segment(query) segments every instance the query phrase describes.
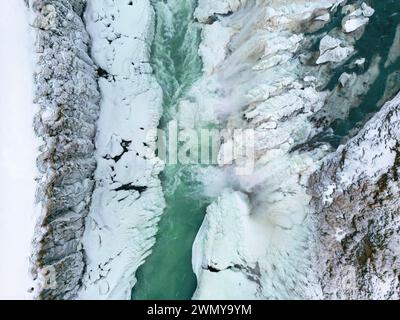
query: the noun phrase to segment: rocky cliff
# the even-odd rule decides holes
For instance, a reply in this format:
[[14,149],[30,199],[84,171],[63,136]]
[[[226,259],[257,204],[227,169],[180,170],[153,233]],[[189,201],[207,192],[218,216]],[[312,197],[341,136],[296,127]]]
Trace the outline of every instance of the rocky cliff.
[[325,160],[320,169],[310,178],[310,189],[313,195],[312,204],[315,209],[315,217],[318,227],[314,247],[317,253],[315,266],[320,272],[323,293],[325,298],[332,299],[399,299],[400,293],[400,208],[399,196],[400,188],[399,174],[400,158],[400,94],[382,108],[366,125],[359,134]]
[[157,228],[158,216],[162,213],[164,204],[158,175],[164,166],[155,156],[155,133],[161,113],[162,91],[153,78],[149,59],[154,23],[154,14],[149,1],[134,1],[127,3],[108,1],[57,0],[51,1],[31,0],[28,4],[31,10],[32,22],[36,36],[37,71],[34,77],[37,89],[35,102],[41,107],[35,121],[36,132],[43,140],[38,165],[40,172],[37,198],[42,208],[42,214],[35,234],[32,272],[36,280],[36,296],[43,299],[100,298],[128,298],[135,281],[135,272],[150,251]]
[[96,68],[89,55],[90,40],[82,19],[84,2],[77,0],[56,0],[52,1],[30,0],[29,4],[32,15],[32,24],[36,37],[35,48],[36,52],[37,70],[35,75],[36,89],[35,101],[40,108],[35,120],[36,134],[44,140],[37,163],[41,175],[38,179],[38,189],[37,198],[41,206],[41,215],[35,235],[32,260],[34,277],[36,281],[36,297],[44,299],[66,299],[73,298],[79,290],[85,270],[85,255],[81,240],[85,226],[85,219],[89,211],[94,184],[93,175],[96,167],[94,139],[99,111],[99,103],[100,95],[98,89]]

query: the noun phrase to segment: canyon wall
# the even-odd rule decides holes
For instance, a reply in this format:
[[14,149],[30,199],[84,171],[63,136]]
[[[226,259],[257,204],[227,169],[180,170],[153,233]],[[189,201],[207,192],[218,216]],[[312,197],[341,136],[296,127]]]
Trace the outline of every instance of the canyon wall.
[[33,247],[32,270],[35,280],[35,296],[44,299],[67,299],[75,297],[80,287],[86,266],[84,249],[81,241],[85,226],[85,220],[89,212],[92,194],[95,184],[93,177],[96,166],[94,137],[96,133],[96,122],[98,118],[100,94],[98,90],[96,68],[89,55],[90,39],[82,19],[84,5],[82,1],[57,0],[51,1],[32,0],[28,2],[31,10],[32,24],[36,37],[35,49],[37,68],[35,75],[36,91],[34,102],[40,107],[34,124],[37,135],[42,138],[43,144],[40,149],[41,153],[37,160],[39,170],[37,199],[40,203],[41,215],[37,225]]
[[34,276],[36,297],[41,299],[102,298],[130,298],[130,291],[135,282],[135,271],[149,253],[154,240],[159,215],[163,212],[164,202],[158,175],[164,164],[155,157],[155,133],[161,113],[162,91],[153,78],[149,60],[154,24],[154,13],[149,1],[98,1],[60,0],[49,1],[33,0],[29,3],[36,40],[37,70],[35,75],[36,89],[35,102],[41,107],[34,124],[37,135],[43,139],[38,165],[41,175],[38,179],[39,186],[37,196],[42,212],[36,228],[32,261],[32,272]]
[[313,174],[310,180],[310,191],[313,196],[312,202],[318,227],[315,237],[315,268],[319,270],[324,297],[330,299],[399,299],[400,289],[399,272],[400,260],[400,214],[399,207],[400,123],[399,115],[400,95],[397,95],[393,100],[387,103],[366,125],[355,137],[324,161],[320,169]]

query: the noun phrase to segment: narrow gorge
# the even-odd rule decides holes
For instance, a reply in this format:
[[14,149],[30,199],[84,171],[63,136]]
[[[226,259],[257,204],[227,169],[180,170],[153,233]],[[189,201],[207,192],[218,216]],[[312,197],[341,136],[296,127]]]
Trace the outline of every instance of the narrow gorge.
[[[26,287],[24,298],[51,300],[88,299],[111,300],[249,300],[400,299],[400,293],[400,118],[400,2],[395,0],[22,0],[27,11],[26,26],[35,42],[31,48],[17,49],[32,57],[34,67],[21,67],[21,75],[32,74],[33,97],[17,102],[37,111],[17,124],[28,140],[37,137],[41,147],[32,147],[26,157],[36,157],[36,190],[33,194],[33,180],[24,187],[25,199],[37,199],[28,214],[37,221],[24,235],[21,252],[30,251],[30,257],[18,256],[19,270],[29,264],[21,285]],[[1,170],[8,168],[4,155],[0,158]],[[8,217],[4,226],[17,223]],[[32,247],[27,245],[33,233]],[[34,175],[32,167],[26,176]]]
[[[176,164],[168,166],[160,176],[166,200],[166,208],[160,222],[156,242],[151,254],[144,265],[138,271],[138,282],[132,293],[132,299],[191,299],[196,286],[196,279],[191,267],[192,244],[203,219],[208,201],[201,193],[201,187],[193,172],[193,165]],[[152,64],[158,82],[164,90],[163,108],[164,112],[160,126],[162,130],[167,131],[169,127],[178,116],[180,101],[185,99],[187,92],[201,74],[202,64],[197,52],[200,41],[200,25],[194,21],[193,16],[197,1],[193,0],[187,1],[176,0],[167,2],[161,1],[153,1],[156,14],[155,36],[152,48]]]

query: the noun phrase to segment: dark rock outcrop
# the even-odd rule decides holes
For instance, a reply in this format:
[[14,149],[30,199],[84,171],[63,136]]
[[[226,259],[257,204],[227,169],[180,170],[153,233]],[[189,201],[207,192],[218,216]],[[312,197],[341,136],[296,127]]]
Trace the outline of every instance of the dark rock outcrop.
[[400,184],[399,176],[400,156],[400,93],[394,99],[386,104],[367,124],[360,133],[323,163],[322,167],[309,179],[313,197],[312,204],[316,212],[316,223],[318,230],[315,243],[317,253],[315,267],[320,273],[324,297],[330,299],[400,299]]

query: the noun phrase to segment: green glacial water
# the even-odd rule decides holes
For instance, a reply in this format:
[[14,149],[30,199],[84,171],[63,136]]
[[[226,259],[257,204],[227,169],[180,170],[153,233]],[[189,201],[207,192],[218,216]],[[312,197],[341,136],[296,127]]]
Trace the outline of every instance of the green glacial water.
[[[179,165],[168,165],[161,176],[167,207],[161,219],[156,243],[151,254],[137,273],[138,282],[132,291],[132,299],[190,299],[196,287],[196,279],[191,266],[191,252],[194,239],[203,220],[206,208],[211,200],[201,197],[201,187],[194,176],[194,167]],[[169,121],[176,117],[176,107],[180,100],[185,97],[189,89],[201,75],[202,64],[197,52],[200,41],[200,30],[192,18],[198,0],[152,0],[156,13],[156,24],[155,37],[152,49],[152,63],[156,77],[164,92],[163,117],[159,128],[165,129]],[[340,76],[343,72],[363,74],[377,54],[381,57],[379,76],[362,98],[359,105],[351,109],[347,118],[333,121],[327,130],[313,139],[310,143],[330,142],[334,148],[346,140],[374,114],[382,107],[379,103],[383,96],[389,79],[391,79],[393,95],[400,89],[400,63],[399,59],[385,67],[385,63],[389,50],[393,43],[397,27],[400,22],[400,0],[366,0],[376,11],[360,40],[355,45],[358,53],[346,63],[333,72],[326,89],[333,89],[337,84]],[[321,37],[332,29],[340,26],[342,16],[339,12],[326,27],[319,32]],[[355,69],[352,62],[361,57],[367,58],[364,71]]]
[[[326,131],[313,140],[313,142],[323,141],[331,143],[332,146],[336,147],[345,142],[361,128],[382,106],[380,102],[384,95],[388,85],[390,86],[388,99],[393,98],[396,93],[400,90],[400,58],[386,66],[385,65],[390,49],[394,42],[397,28],[400,23],[400,0],[364,0],[375,9],[375,14],[371,17],[363,35],[356,43],[355,47],[357,54],[341,67],[337,68],[331,77],[326,89],[332,90],[337,84],[340,76],[343,72],[361,74],[367,70],[376,56],[381,58],[379,66],[379,74],[376,80],[372,84],[368,91],[361,98],[361,103],[356,107],[351,109],[347,118],[335,120],[330,126],[331,132]],[[327,32],[336,27],[340,27],[342,16],[339,11],[332,21],[322,32]],[[366,58],[366,62],[364,71],[360,71],[351,64],[359,58]],[[348,1],[349,5],[357,1]]]
[[[162,181],[167,207],[161,219],[156,243],[151,254],[137,273],[138,282],[132,291],[132,299],[191,299],[197,284],[195,276],[192,271],[191,258],[192,245],[203,220],[206,208],[209,202],[201,196],[201,187],[193,176],[193,167],[179,165],[167,165],[166,169],[160,177]],[[201,75],[202,64],[197,52],[200,41],[200,30],[193,20],[193,13],[197,5],[197,0],[154,0],[153,5],[156,12],[156,24],[155,37],[152,49],[152,64],[158,81],[164,92],[164,100],[163,105],[164,115],[161,121],[160,128],[165,130],[169,121],[175,118],[177,104],[184,97],[188,90]]]

